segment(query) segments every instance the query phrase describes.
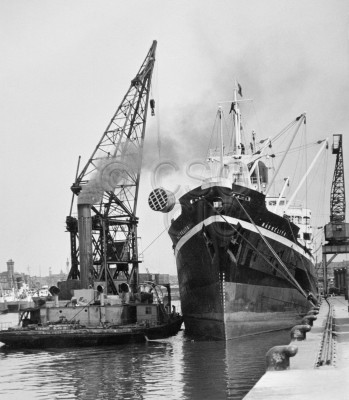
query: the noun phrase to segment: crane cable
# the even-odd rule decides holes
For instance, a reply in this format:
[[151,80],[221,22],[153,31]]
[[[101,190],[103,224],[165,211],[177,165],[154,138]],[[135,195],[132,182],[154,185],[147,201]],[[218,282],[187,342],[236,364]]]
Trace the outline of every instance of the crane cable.
[[[161,160],[161,148],[162,142],[161,144],[160,124],[160,108],[158,103],[156,114],[154,112],[154,116],[157,115],[156,121],[157,141],[157,146],[159,161]],[[157,87],[157,91],[158,93],[156,101],[159,103],[159,97],[158,78],[158,68],[157,66],[159,62],[157,62],[155,66],[155,70]],[[153,98],[153,82],[151,82],[150,89],[150,93],[152,100]],[[154,109],[156,104],[157,103],[154,103]]]

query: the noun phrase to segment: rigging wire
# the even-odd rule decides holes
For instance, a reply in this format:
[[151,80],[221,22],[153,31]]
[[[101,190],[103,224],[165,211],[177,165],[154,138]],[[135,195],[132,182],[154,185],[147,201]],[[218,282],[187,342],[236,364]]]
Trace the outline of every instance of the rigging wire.
[[[306,146],[302,145],[297,147],[290,148],[288,152],[288,154],[292,153],[297,152],[301,149],[306,150],[304,149],[309,149],[309,148],[317,146],[319,143],[319,141],[315,142],[312,142],[305,145]],[[285,151],[280,151],[278,152],[274,152],[274,155],[277,156],[281,155],[285,153]]]
[[[250,119],[249,117],[251,112],[251,108],[249,107],[240,107],[241,110],[242,108],[247,111],[245,112],[247,113],[244,112],[240,114],[240,119],[241,131],[242,135],[241,138],[241,142],[244,142],[244,144],[246,150],[249,146],[247,135],[247,133],[246,133],[249,128],[249,123],[248,123]],[[247,121],[246,123],[244,122]]]
[[271,143],[273,143],[280,139],[286,132],[290,129],[299,121],[299,117],[298,117],[292,121],[277,134],[273,137],[271,139]]
[[[303,149],[305,156],[305,173],[307,173],[308,167],[308,153],[309,152],[305,151],[306,147],[307,127],[306,123],[306,119],[304,125],[303,138],[304,142]],[[306,175],[305,186],[305,203],[306,209],[308,206],[308,174]]]
[[[217,111],[216,115],[211,131],[210,139],[207,148],[206,153],[206,157],[205,162],[206,162],[210,155],[210,150],[213,149],[213,143],[219,143],[219,142],[218,138],[219,134],[217,127],[219,113]],[[203,165],[200,173],[202,178],[203,180],[204,178],[204,170],[206,169],[204,165]],[[216,147],[215,145],[214,150],[217,151],[217,146]],[[216,138],[215,136],[216,134]]]
[[163,231],[156,237],[151,241],[149,245],[145,247],[145,248],[139,255],[139,256],[143,255],[146,250],[153,244],[154,244],[154,243],[167,229],[167,227],[165,227]]
[[320,185],[319,184],[319,182],[325,182],[325,178],[327,170],[327,167],[328,153],[326,153],[322,155],[323,162],[319,162],[320,168],[322,165],[322,168],[317,169],[316,172],[316,179],[311,179],[310,182],[308,191],[309,190],[315,186],[315,188],[320,187],[320,192],[316,197],[318,201],[317,200],[317,205],[316,210],[318,210],[319,206],[319,202],[324,203],[325,198],[324,194],[325,190],[325,185],[322,184]]
[[[309,283],[311,283],[311,280],[306,267],[302,258],[300,258],[304,271],[305,270]],[[296,238],[295,237],[292,229],[290,223],[289,219],[287,219],[288,224],[294,241],[297,242]],[[311,284],[312,287],[310,288],[315,292],[316,292],[316,288]],[[297,257],[297,255],[294,249],[292,247],[293,254],[294,252],[295,257]]]
[[256,125],[257,125],[260,132],[262,132],[263,131],[262,126],[259,119],[257,111],[255,107],[254,101],[250,102],[252,103],[252,107],[251,107],[253,110],[254,116],[255,114],[256,121]]
[[[325,224],[323,216],[320,212],[320,210],[323,210],[325,206],[325,185],[320,185],[320,193],[316,196],[317,200],[317,205],[315,209],[316,223],[313,224],[313,226],[321,226],[321,227]],[[319,182],[325,182],[328,168],[328,163],[329,155],[327,151],[323,156],[325,161],[319,164],[323,166],[321,169],[322,172],[319,175]],[[322,242],[323,228],[314,235],[313,242],[315,247],[317,241],[317,237],[321,234],[321,238],[320,243],[316,250],[314,250],[314,254],[316,255],[318,251],[322,248]],[[313,179],[313,184],[315,181]]]
[[[318,206],[318,213],[319,217],[321,214],[322,216],[324,215],[320,213],[320,210],[324,210],[325,208],[325,199],[326,185],[321,185],[322,192],[321,192],[319,198],[318,196],[319,201]],[[327,181],[326,177],[328,173],[328,166],[329,156],[329,152],[326,152],[326,153],[324,165],[322,182],[326,182]],[[324,225],[325,223],[323,218],[321,222],[319,221],[318,225]]]
[[[218,120],[218,116],[219,114],[217,111],[216,116],[213,125],[212,129],[209,143],[207,149],[206,154],[206,158],[210,157],[209,156],[210,149],[212,148],[212,144],[214,141],[214,137],[215,133],[218,137],[218,133],[216,129],[216,125]],[[218,143],[218,141],[219,140],[215,139],[215,142]],[[216,151],[217,147],[217,145],[215,148]]]
[[294,125],[298,124],[297,125],[292,135],[291,141],[288,142],[287,149],[282,158],[275,172],[274,171],[274,176],[272,180],[267,188],[265,193],[267,194],[270,190],[272,187],[274,191],[275,189],[275,178],[283,164],[289,149],[302,123],[304,123],[305,119],[305,115],[301,114],[300,116],[295,119],[283,129],[280,133],[270,140],[270,144],[269,147],[272,147],[272,143],[273,143],[277,140],[287,131]]
[[[304,151],[304,146],[302,145],[297,148],[297,158],[295,164],[297,166],[301,166],[302,164],[302,157],[303,153],[301,150],[303,149]],[[296,182],[296,177],[297,173],[299,176],[301,168],[294,168],[293,171],[293,175],[291,181],[292,182]]]
[[[230,134],[229,137],[229,141],[228,150],[233,149],[233,134]],[[226,120],[224,112],[222,112],[222,116],[225,118],[223,120],[225,124],[225,128],[226,132],[229,132],[229,128],[228,121]],[[231,117],[232,121],[231,122],[231,126],[233,126],[233,122],[234,120],[232,115]]]
[[[274,158],[271,158],[271,165],[273,165],[269,168],[275,173],[276,168],[275,163],[275,162]],[[275,192],[276,183],[275,180],[274,180],[272,188],[273,188],[274,192]]]

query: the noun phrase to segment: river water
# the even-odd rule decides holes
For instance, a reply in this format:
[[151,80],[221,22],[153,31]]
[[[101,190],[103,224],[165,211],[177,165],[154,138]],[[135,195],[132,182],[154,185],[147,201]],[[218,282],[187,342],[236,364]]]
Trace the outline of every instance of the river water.
[[[164,340],[132,345],[122,345],[115,347],[78,348],[35,350],[11,350],[0,347],[0,399],[12,400],[53,399],[105,400],[114,399],[165,399],[169,400],[224,399],[242,399],[265,372],[265,353],[275,345],[290,343],[290,331],[286,330],[227,342],[217,341],[202,341],[188,337],[183,330],[176,336]],[[17,314],[0,315],[0,323],[17,320]]]

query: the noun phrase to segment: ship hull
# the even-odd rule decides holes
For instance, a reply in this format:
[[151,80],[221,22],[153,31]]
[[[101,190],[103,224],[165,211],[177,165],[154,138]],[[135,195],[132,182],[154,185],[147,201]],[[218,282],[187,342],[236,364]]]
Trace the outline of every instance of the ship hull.
[[99,346],[106,346],[145,342],[145,341],[166,338],[177,334],[181,328],[183,320],[181,316],[173,316],[168,322],[154,326],[148,327],[142,327],[138,324],[121,326],[114,328],[97,328],[75,327],[60,325],[53,325],[46,327],[32,326],[32,328],[17,328],[0,331],[0,342],[10,347],[17,348],[55,348],[76,347]]
[[6,301],[8,312],[13,313],[15,313],[22,309],[29,307],[31,305],[31,301],[29,300],[16,300],[12,301]]
[[[298,323],[312,305],[307,299],[306,293],[316,290],[313,261],[309,254],[291,239],[297,233],[296,228],[284,223],[282,217],[272,215],[257,201],[253,202],[253,192],[249,192],[250,204],[245,214],[259,221],[258,225],[243,215],[237,207],[232,196],[224,198],[222,203],[229,205],[217,212],[210,206],[210,198],[217,199],[217,193],[211,190],[206,196],[207,201],[195,204],[191,209],[191,214],[187,213],[173,222],[169,233],[174,243],[180,291],[181,305],[186,332],[192,335],[199,335],[217,339],[227,340],[244,336],[289,328]],[[267,224],[262,221],[273,221]]]
[[[196,336],[203,336],[214,339],[221,340],[228,340],[236,338],[290,328],[299,323],[307,308],[302,299],[297,299],[300,303],[299,308],[295,308],[291,305],[298,296],[298,291],[291,289],[283,289],[281,294],[279,288],[233,283],[226,283],[225,292],[225,296],[230,298],[230,302],[226,302],[224,312],[220,313],[205,312],[198,307],[196,313],[188,313],[184,315],[184,321],[186,332]],[[276,306],[279,298],[285,299],[289,299],[290,307],[284,307],[284,311],[275,311],[281,307]],[[262,310],[249,310],[247,304],[257,302]],[[240,303],[238,307],[233,303]],[[244,297],[247,301],[241,301]]]

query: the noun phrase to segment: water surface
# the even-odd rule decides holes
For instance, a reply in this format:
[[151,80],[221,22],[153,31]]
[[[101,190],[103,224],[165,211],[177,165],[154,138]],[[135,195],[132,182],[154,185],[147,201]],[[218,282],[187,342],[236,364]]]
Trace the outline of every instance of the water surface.
[[[179,400],[212,399],[242,399],[265,372],[265,354],[272,346],[290,343],[290,331],[281,331],[227,342],[217,341],[202,341],[188,337],[182,330],[177,336],[160,341],[131,345],[122,345],[114,347],[80,348],[33,350],[12,350],[0,347],[0,398],[8,400],[55,399],[167,399]],[[9,320],[18,321],[15,314],[0,315],[0,323]]]

